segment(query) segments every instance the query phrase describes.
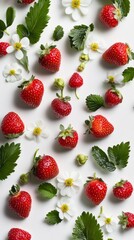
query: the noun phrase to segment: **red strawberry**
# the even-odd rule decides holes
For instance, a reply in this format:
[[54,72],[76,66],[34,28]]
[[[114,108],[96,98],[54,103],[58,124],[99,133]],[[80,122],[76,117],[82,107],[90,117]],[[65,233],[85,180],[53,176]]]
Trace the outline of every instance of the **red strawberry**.
[[114,88],[110,88],[112,89],[108,89],[105,94],[105,101],[106,105],[108,105],[110,107],[115,106],[122,102],[123,98],[123,97],[120,92],[116,89]]
[[59,98],[55,98],[51,103],[51,107],[53,111],[54,112],[56,117],[60,118],[68,116],[71,112],[72,108],[71,104],[68,102],[69,98],[62,98],[64,99]]
[[36,0],[17,0],[18,3],[27,4],[25,5],[30,4]]
[[114,187],[113,188],[113,193],[116,198],[122,200],[124,200],[130,197],[133,191],[133,187],[131,183],[128,181],[121,180],[120,182],[116,183]]
[[34,157],[34,161],[33,172],[35,176],[42,180],[45,180],[46,181],[51,179],[57,176],[59,172],[59,169],[57,164],[54,158],[48,155],[40,156],[36,157],[36,155],[37,151],[36,150]]
[[9,112],[3,119],[1,124],[1,128],[2,132],[6,138],[10,138],[10,139],[19,137],[19,136],[23,134],[24,130],[24,124],[23,122],[17,113],[13,112]]
[[59,50],[54,46],[45,46],[41,45],[41,50],[40,55],[39,62],[45,70],[52,72],[56,72],[59,71],[60,66],[61,62],[61,54]]
[[115,5],[109,4],[110,5],[105,5],[101,10],[99,16],[100,21],[106,26],[110,28],[116,27],[121,19],[122,19],[122,14],[120,8],[116,7]]
[[9,48],[10,44],[7,42],[0,42],[0,58],[2,56],[6,56],[4,55],[8,54],[6,50],[8,46]]
[[13,185],[10,191],[8,192],[10,192],[9,201],[9,205],[11,209],[21,217],[24,218],[28,217],[31,209],[31,205],[32,201],[31,197],[29,193],[25,191],[20,191],[20,187],[17,185],[15,186]]
[[129,60],[133,59],[133,54],[130,49],[128,45],[121,42],[118,42],[114,44],[103,53],[102,58],[107,62],[111,64],[113,64],[119,66],[127,64],[129,61]]
[[103,138],[109,135],[114,131],[114,127],[113,126],[104,116],[100,115],[95,115],[97,116],[90,117],[88,121],[87,119],[85,122],[89,129],[88,128],[89,133],[90,133],[94,136],[98,138]]
[[122,227],[123,229],[130,228],[134,228],[134,214],[129,212],[122,212],[122,216],[121,214],[118,218],[119,218],[119,223]]
[[103,201],[106,195],[107,191],[107,186],[105,182],[102,179],[94,177],[89,177],[87,183],[85,185],[84,190],[85,194],[87,197],[93,204],[98,205]]
[[61,130],[58,136],[58,141],[59,143],[62,147],[70,149],[75,148],[78,142],[78,133],[70,126],[72,125],[67,126],[69,127],[65,129],[63,125],[60,125],[60,130]]
[[82,86],[83,84],[83,79],[76,71],[71,77],[69,81],[69,85],[71,88],[75,88],[75,94],[78,99],[79,99],[78,95],[77,94],[76,89]]
[[40,104],[41,103],[44,92],[44,86],[42,82],[39,80],[34,78],[36,77],[32,76],[29,81],[24,81],[19,87],[21,90],[22,88],[20,95],[21,99],[28,105],[32,107],[38,107]]
[[31,233],[30,235],[27,231],[17,228],[12,228],[8,233],[8,240],[30,240],[31,238]]

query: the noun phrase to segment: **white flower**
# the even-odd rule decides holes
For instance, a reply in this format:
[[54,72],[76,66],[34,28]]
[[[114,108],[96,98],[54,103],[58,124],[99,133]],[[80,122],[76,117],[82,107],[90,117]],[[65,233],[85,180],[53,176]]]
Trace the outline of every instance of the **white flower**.
[[48,137],[47,131],[45,127],[44,126],[44,125],[41,120],[38,121],[34,123],[31,123],[27,129],[26,133],[25,134],[26,138],[28,138],[30,140],[34,140],[39,141],[41,137],[46,138]]
[[105,49],[104,42],[103,44],[102,40],[98,40],[94,37],[90,35],[90,37],[88,37],[86,41],[85,46],[83,53],[86,54],[90,55],[89,56],[89,59],[92,60],[96,58],[99,52],[101,55],[104,51]]
[[21,76],[22,70],[17,63],[14,63],[6,65],[3,71],[3,76],[4,76],[6,81],[9,82],[14,82],[18,81],[22,79],[22,74]]
[[6,49],[7,53],[10,53],[15,52],[15,57],[19,60],[21,60],[23,58],[24,54],[23,55],[23,50],[27,50],[29,46],[29,39],[26,37],[22,38],[20,41],[19,36],[18,34],[14,34],[12,37],[11,42],[11,46],[10,46]]
[[118,220],[117,219],[113,219],[113,218],[108,216],[104,214],[103,215],[102,207],[100,213],[100,214],[98,218],[98,222],[100,225],[100,226],[104,228],[107,233],[112,233],[116,228],[118,224]]
[[58,183],[57,186],[60,190],[60,194],[63,196],[67,196],[70,197],[79,190],[80,187],[82,183],[79,173],[77,173],[71,172],[73,173],[68,174],[70,173],[66,173],[63,175],[59,175],[57,179]]
[[62,198],[58,201],[56,209],[59,213],[60,220],[61,218],[62,220],[65,219],[69,221],[71,218],[72,217],[74,216],[73,203],[70,199],[71,198],[64,197]]
[[78,21],[82,14],[83,15],[87,15],[88,13],[88,8],[92,1],[93,0],[62,0],[62,4],[65,8],[65,13],[68,15],[72,15],[72,19],[75,21]]
[[120,74],[109,72],[107,76],[107,77],[106,81],[110,83],[116,84],[117,85],[124,85],[123,80],[124,78],[122,74]]

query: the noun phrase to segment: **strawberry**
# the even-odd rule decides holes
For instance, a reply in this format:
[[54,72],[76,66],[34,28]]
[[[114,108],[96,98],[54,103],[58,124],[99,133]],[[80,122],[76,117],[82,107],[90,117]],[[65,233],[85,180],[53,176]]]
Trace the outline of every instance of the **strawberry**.
[[59,71],[60,66],[61,62],[61,55],[60,51],[55,47],[57,46],[51,46],[53,45],[48,46],[48,45],[45,46],[41,45],[40,48],[41,48],[39,62],[45,70],[52,72],[56,72]]
[[125,180],[121,180],[120,182],[116,183],[114,187],[113,188],[113,193],[116,198],[120,200],[124,200],[128,198],[132,195],[133,190],[133,186],[132,185],[129,181]]
[[2,56],[6,56],[4,55],[8,54],[6,50],[8,46],[9,48],[10,44],[7,42],[0,42],[0,58]]
[[120,92],[116,89],[114,88],[110,88],[112,89],[108,89],[105,94],[105,101],[106,105],[110,107],[115,106],[121,103],[123,99],[123,97]]
[[31,205],[32,201],[31,197],[29,193],[25,191],[20,191],[20,187],[18,185],[14,186],[14,184],[9,192],[10,194],[8,204],[9,202],[9,207],[18,215],[23,218],[24,218],[28,217],[31,209]]
[[109,5],[105,5],[101,10],[99,16],[100,21],[106,26],[110,28],[116,27],[121,19],[122,19],[122,14],[120,8],[119,9],[116,5],[108,4]]
[[70,79],[69,81],[69,85],[71,88],[75,88],[75,94],[78,99],[79,99],[78,95],[77,94],[76,89],[82,86],[83,84],[83,78],[76,72],[74,73],[73,74]]
[[22,89],[20,93],[20,96],[23,101],[28,105],[32,107],[38,107],[40,104],[41,103],[44,92],[44,86],[42,82],[38,79],[36,79],[33,75],[28,81],[24,81],[19,87],[21,89]]
[[31,234],[24,230],[17,228],[12,228],[8,233],[8,240],[30,240],[31,238]]
[[25,5],[33,3],[35,0],[17,0],[18,3],[27,4]]
[[128,45],[121,42],[118,42],[114,44],[110,47],[103,53],[102,58],[107,62],[111,64],[113,64],[119,66],[127,64],[129,61],[129,60],[133,59],[133,54],[130,49]]
[[124,229],[134,228],[134,214],[129,212],[122,212],[122,215],[118,216],[119,220],[119,223],[122,227]]
[[74,130],[71,126],[72,125],[67,126],[69,127],[65,129],[63,125],[60,125],[60,130],[61,130],[58,136],[58,141],[59,143],[62,147],[70,149],[75,148],[78,142],[78,135],[77,131]]
[[54,158],[48,155],[45,155],[36,157],[36,155],[37,151],[36,150],[34,157],[34,161],[33,172],[36,177],[42,180],[45,180],[46,181],[51,179],[57,176],[59,172],[59,169],[57,164]]
[[93,204],[98,205],[103,201],[106,195],[107,191],[107,186],[105,182],[100,178],[96,178],[96,176],[92,177],[89,177],[84,187],[84,192],[86,196]]
[[6,138],[13,139],[11,138],[16,138],[23,134],[24,130],[24,124],[23,122],[17,113],[13,112],[9,112],[3,119],[1,124],[1,128],[2,132]]
[[100,115],[96,115],[96,116],[89,117],[89,120],[86,120],[85,122],[88,127],[89,134],[90,133],[95,137],[99,138],[103,138],[109,135],[114,131],[114,127],[113,126],[104,116]]

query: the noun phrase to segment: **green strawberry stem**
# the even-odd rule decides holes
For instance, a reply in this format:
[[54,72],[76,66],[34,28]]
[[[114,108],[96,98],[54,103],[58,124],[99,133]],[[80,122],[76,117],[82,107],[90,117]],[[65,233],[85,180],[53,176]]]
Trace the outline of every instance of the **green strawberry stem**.
[[11,35],[7,32],[7,29],[5,29],[4,32],[6,34],[9,36]]
[[10,195],[13,196],[19,193],[20,189],[19,185],[17,184],[12,186],[10,191],[9,192]]
[[75,95],[78,100],[79,100],[79,97],[77,93],[77,88],[75,88]]

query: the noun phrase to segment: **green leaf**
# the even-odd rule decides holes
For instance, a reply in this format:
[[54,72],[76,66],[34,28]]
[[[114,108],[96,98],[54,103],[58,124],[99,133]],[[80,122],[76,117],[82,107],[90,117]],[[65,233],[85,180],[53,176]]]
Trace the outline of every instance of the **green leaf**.
[[118,6],[121,10],[122,14],[122,18],[127,16],[130,10],[130,0],[115,0],[112,2],[117,3]]
[[134,78],[134,68],[132,67],[128,67],[128,68],[124,70],[122,74],[124,78],[123,81],[125,83],[126,83],[133,80]]
[[57,189],[50,183],[45,182],[45,183],[40,184],[38,188],[38,191],[41,196],[41,197],[49,199],[53,198],[57,193]]
[[6,26],[4,22],[1,20],[0,21],[0,38],[2,38],[5,30],[6,30]]
[[128,162],[129,155],[130,149],[130,144],[129,142],[123,143],[122,141],[122,143],[112,147],[113,148],[109,147],[108,150],[108,154],[111,161],[120,168],[123,168],[127,166]]
[[85,42],[88,34],[89,32],[93,31],[94,27],[94,26],[95,25],[91,24],[88,26],[87,26],[83,24],[82,25],[78,25],[74,26],[73,30],[72,28],[68,36],[70,41],[70,45],[71,47],[76,49],[76,50],[80,51],[84,49]]
[[12,144],[7,143],[6,144],[1,146],[0,149],[0,180],[5,180],[13,171],[14,173],[14,169],[17,164],[16,163],[16,162],[20,155],[21,150],[20,149],[20,144],[10,143]]
[[55,29],[53,33],[53,40],[56,41],[60,40],[64,35],[64,31],[62,26],[58,25]]
[[21,24],[17,26],[17,32],[21,40],[23,37],[29,37],[29,33],[27,28],[22,24]]
[[25,19],[26,24],[29,34],[29,39],[31,44],[34,44],[38,42],[40,38],[41,34],[46,26],[47,26],[49,19],[50,19],[48,15],[50,4],[50,0],[39,0],[37,3],[35,2],[33,7],[30,7],[30,10],[27,15]]
[[60,223],[62,221],[59,216],[59,212],[56,210],[54,210],[50,212],[46,215],[45,219],[48,224],[52,225]]
[[97,146],[93,146],[95,147],[92,147],[92,155],[97,163],[100,167],[111,172],[115,170],[116,168],[114,163],[109,161],[108,157],[104,151]]
[[19,61],[19,62],[24,68],[28,73],[29,71],[29,65],[28,61],[27,52],[24,50],[22,50],[24,55],[22,59],[20,60]]
[[86,100],[86,104],[87,108],[91,111],[95,111],[99,109],[100,107],[104,106],[104,101],[103,97],[99,95],[92,94],[88,96],[87,96]]
[[75,222],[75,226],[73,230],[72,236],[72,240],[103,240],[103,234],[99,224],[98,223],[96,219],[92,214],[92,213],[87,212],[83,212],[77,219]]
[[9,7],[6,12],[6,19],[7,27],[11,26],[15,18],[15,9],[13,7]]

